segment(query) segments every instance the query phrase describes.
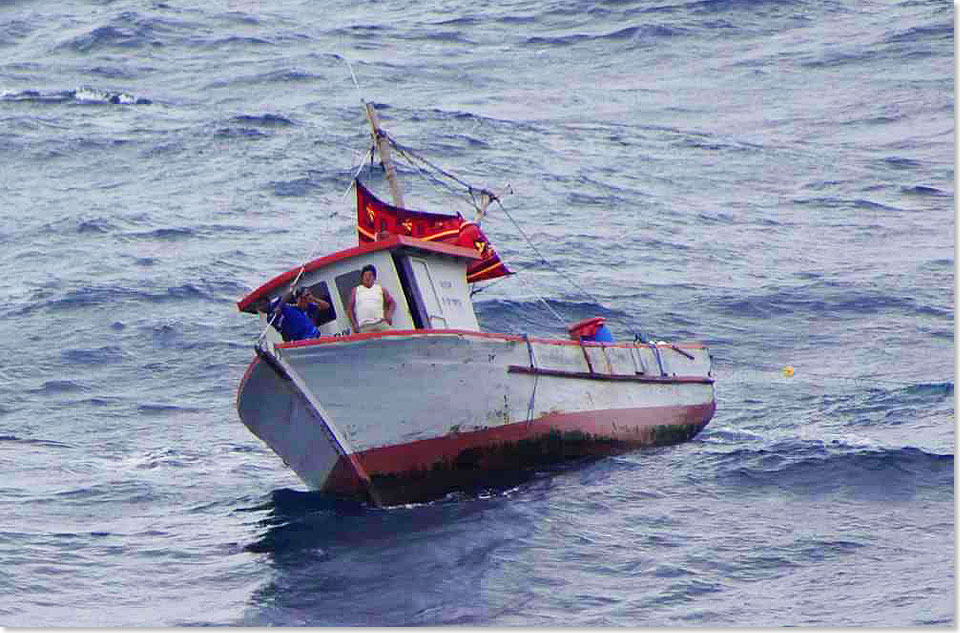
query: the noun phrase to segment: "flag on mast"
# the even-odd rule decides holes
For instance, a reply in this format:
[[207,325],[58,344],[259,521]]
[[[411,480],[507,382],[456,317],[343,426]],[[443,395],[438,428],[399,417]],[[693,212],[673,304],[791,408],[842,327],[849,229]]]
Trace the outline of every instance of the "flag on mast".
[[477,250],[481,258],[467,268],[467,282],[472,283],[513,274],[501,260],[498,254],[478,225],[474,222],[466,220],[458,214],[454,216],[410,210],[390,205],[378,199],[357,178],[355,182],[357,194],[357,224],[359,243],[376,241],[382,234],[407,236],[429,241],[443,242]]

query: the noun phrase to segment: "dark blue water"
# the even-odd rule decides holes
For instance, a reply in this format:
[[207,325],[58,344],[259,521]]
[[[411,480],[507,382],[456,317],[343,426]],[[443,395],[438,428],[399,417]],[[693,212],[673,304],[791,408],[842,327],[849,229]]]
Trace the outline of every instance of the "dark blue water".
[[[955,622],[954,7],[945,1],[671,0],[463,3],[15,1],[0,2],[0,194],[0,626],[328,625],[617,626],[951,625]],[[483,225],[517,275],[476,295],[481,322],[491,330],[562,335],[562,320],[605,314],[616,336],[705,340],[717,359],[718,413],[703,435],[683,446],[643,451],[537,477],[511,490],[386,510],[340,504],[311,493],[238,421],[233,399],[259,329],[234,303],[250,289],[310,257],[356,244],[349,180],[369,144],[360,99],[344,57],[393,136],[474,185],[513,188]],[[468,211],[402,167],[409,205],[435,211]]]

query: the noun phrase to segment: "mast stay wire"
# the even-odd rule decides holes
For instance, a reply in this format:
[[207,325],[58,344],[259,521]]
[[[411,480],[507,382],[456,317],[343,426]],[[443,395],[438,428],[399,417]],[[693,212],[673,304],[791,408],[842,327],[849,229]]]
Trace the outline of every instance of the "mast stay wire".
[[[414,163],[412,159],[416,159],[442,175],[457,183],[468,191],[471,203],[476,209],[480,209],[476,202],[475,193],[486,194],[496,203],[540,260],[552,271],[561,277],[596,305],[603,306],[602,302],[595,296],[582,287],[574,278],[547,259],[519,223],[507,210],[499,196],[486,189],[475,187],[464,181],[453,174],[435,165],[409,148],[403,146],[384,132],[384,136],[397,152],[405,158],[419,172],[432,181],[455,193],[456,189]],[[643,335],[620,317],[613,317],[613,320],[634,334],[635,341],[643,343]],[[555,317],[563,323],[567,322],[544,298],[534,291],[534,295],[552,312]],[[527,289],[533,291],[528,284]],[[523,278],[524,284],[528,281]]]
[[[383,137],[423,176],[427,179],[451,192],[457,193],[457,189],[415,164],[414,159],[419,161],[466,189],[470,196],[468,200],[476,210],[481,210],[476,201],[476,193],[485,194],[496,203],[542,262],[596,304],[602,306],[601,302],[593,295],[580,286],[574,279],[549,261],[541,252],[503,204],[499,197],[487,189],[475,187],[439,167],[401,144],[381,130]],[[849,380],[847,381],[877,383],[900,387],[913,387],[916,383],[871,377],[865,378],[808,372],[804,373],[815,378]],[[345,200],[368,159],[373,163],[375,152],[375,146],[371,146],[355,171],[349,185],[341,198]],[[562,324],[566,321],[546,300],[530,287],[524,274],[516,275]],[[335,55],[346,63],[361,103],[366,104],[354,71],[348,60],[340,55]],[[290,288],[294,289],[304,273],[307,263],[313,260],[320,247],[317,245],[302,265]],[[260,347],[269,328],[278,315],[273,314],[258,338],[256,346]],[[784,378],[794,378],[795,368],[789,365],[779,370]],[[633,332],[632,327],[616,316],[614,320]],[[491,283],[478,289],[471,290],[471,296],[490,287]],[[635,330],[635,342],[644,342],[640,332]],[[760,368],[768,371],[772,368]]]
[[[560,276],[594,303],[599,306],[604,306],[600,300],[577,283],[573,277],[562,270],[546,258],[533,242],[520,225],[507,210],[500,199],[496,197],[495,201],[501,210],[516,228],[523,237],[527,243],[540,259],[545,264],[556,274]],[[640,332],[635,330],[627,323],[619,317],[614,317],[614,320],[619,324],[635,334],[635,340],[642,341],[642,337]]]
[[[499,198],[491,191],[473,186],[397,142],[384,131],[380,129],[380,133],[394,148],[421,176],[437,185],[446,188],[449,192],[458,193],[457,189],[415,163],[419,161],[438,173],[455,182],[467,190],[469,197],[465,199],[479,212],[480,206],[476,200],[476,193],[486,194],[492,201],[496,201],[502,210],[506,211]],[[368,158],[373,162],[376,147],[372,145],[360,162],[351,179],[350,183],[340,199],[344,200],[352,189],[357,178],[362,171]],[[289,286],[291,290],[296,288],[305,271],[306,266],[318,253],[321,245],[317,244],[302,264],[296,276]],[[535,295],[562,324],[566,320],[541,296],[530,287],[525,277],[518,274],[531,292]],[[366,104],[352,66],[346,58],[341,57],[347,66],[361,103]],[[507,214],[511,220],[541,259],[557,272],[560,272],[547,261],[512,217]],[[277,318],[278,314],[272,314],[258,338],[257,345],[260,345],[265,338],[269,328]],[[579,285],[571,281],[572,285],[599,304],[591,295],[582,290]]]
[[[519,224],[506,209],[499,197],[487,189],[475,187],[429,161],[412,150],[400,144],[383,130],[378,131],[399,154],[425,178],[455,193],[456,189],[414,163],[415,159],[466,189],[469,195],[469,202],[478,211],[482,210],[476,200],[476,193],[484,194],[497,204],[543,263],[598,306],[603,305],[597,298],[582,287],[569,275],[547,260]],[[351,64],[345,57],[337,55],[344,61],[348,68],[360,102],[366,105],[360,86]],[[641,333],[619,317],[613,317],[615,321],[633,333],[636,342],[644,342]],[[527,285],[528,289],[548,308],[561,323],[567,322],[544,298],[534,291]],[[360,171],[358,170],[347,189],[348,193]],[[374,150],[372,146],[369,155],[372,163]],[[303,273],[303,267],[296,279],[298,280]],[[524,277],[523,282],[528,282]]]
[[411,150],[399,144],[383,131],[384,136],[395,150],[423,177],[434,184],[442,187],[457,197],[461,197],[459,190],[421,167],[415,161],[420,161],[432,169],[452,180],[468,190],[470,197],[464,197],[475,209],[479,209],[474,196],[474,192],[486,193],[492,199],[496,198],[493,193],[483,189],[478,189],[431,163]]
[[[402,156],[424,177],[451,192],[458,193],[458,189],[450,185],[415,163],[413,159],[417,160],[466,189],[470,196],[469,200],[475,209],[480,209],[475,197],[477,193],[488,195],[494,201],[524,239],[531,249],[549,268],[597,305],[603,305],[596,297],[585,289],[571,276],[547,259],[515,218],[511,215],[499,197],[487,189],[475,187],[430,162],[412,150],[401,145],[384,132],[384,135],[398,153]],[[876,383],[893,387],[912,387],[915,383],[870,377],[866,378],[804,371],[802,375],[817,379],[827,379],[852,381],[856,383]],[[533,288],[523,272],[516,275],[527,288],[553,315],[561,323],[566,323],[566,319]],[[781,368],[764,367],[761,371],[778,372],[783,378],[797,380],[794,366],[788,365]],[[619,316],[612,319],[634,333],[636,342],[650,342],[644,340],[640,332],[635,330]],[[503,280],[499,279],[478,289],[471,290],[471,296]],[[719,365],[723,372],[723,359]],[[734,379],[742,379],[738,374]],[[739,374],[743,372],[733,372]]]
[[[365,153],[358,167],[355,171],[347,188],[341,196],[341,201],[345,200],[348,195],[368,158],[372,161],[375,149],[372,145],[369,150]],[[299,282],[305,272],[306,265],[316,257],[319,252],[320,244],[318,243],[303,262],[296,276],[289,286],[290,290],[296,289]],[[269,328],[274,324],[280,312],[276,312],[268,318],[265,326],[258,337],[256,346],[260,346],[264,340]],[[361,102],[364,102],[360,88],[349,62],[344,58],[349,69],[360,98]]]
[[[418,172],[431,182],[438,184],[450,191],[457,192],[457,190],[421,167],[410,159],[417,154],[410,153],[404,148],[398,146],[394,140],[388,137],[388,139],[400,155],[404,157]],[[498,197],[491,192],[471,186],[452,175],[437,167],[421,157],[417,156],[426,164],[452,179],[468,189],[470,196],[469,200],[476,210],[480,210],[480,205],[476,202],[475,192],[488,195],[503,208]],[[555,309],[532,287],[524,275],[518,273],[518,277],[524,283],[527,288],[553,315],[562,325],[568,321]],[[489,287],[492,284],[488,284],[480,289],[471,290],[471,296]],[[502,281],[502,277],[496,281]]]

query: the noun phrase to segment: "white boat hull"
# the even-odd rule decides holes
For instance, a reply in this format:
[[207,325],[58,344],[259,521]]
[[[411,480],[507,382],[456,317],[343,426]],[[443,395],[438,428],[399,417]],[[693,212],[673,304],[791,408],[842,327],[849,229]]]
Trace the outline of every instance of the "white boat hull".
[[716,408],[709,353],[701,344],[669,345],[582,343],[453,330],[419,330],[315,339],[279,345],[253,360],[239,388],[237,408],[245,425],[273,449],[312,489],[389,504],[427,500],[453,490],[506,481],[521,473],[566,460],[620,453],[640,447],[678,443],[694,437],[709,421]]

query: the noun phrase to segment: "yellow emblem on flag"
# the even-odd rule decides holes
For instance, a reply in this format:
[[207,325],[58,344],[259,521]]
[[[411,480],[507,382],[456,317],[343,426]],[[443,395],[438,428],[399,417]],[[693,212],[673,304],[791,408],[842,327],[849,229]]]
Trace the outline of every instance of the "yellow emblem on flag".
[[369,220],[371,224],[374,223],[375,216],[375,212],[373,206],[374,205],[367,204],[366,209]]

